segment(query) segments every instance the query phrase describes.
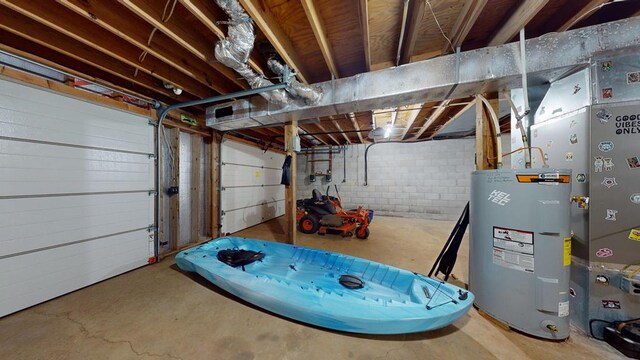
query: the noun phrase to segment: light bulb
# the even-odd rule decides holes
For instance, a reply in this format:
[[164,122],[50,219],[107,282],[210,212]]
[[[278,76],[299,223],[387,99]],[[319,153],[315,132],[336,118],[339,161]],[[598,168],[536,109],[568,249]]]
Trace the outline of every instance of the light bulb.
[[384,138],[389,138],[391,133],[391,128],[390,124],[389,124],[385,126]]

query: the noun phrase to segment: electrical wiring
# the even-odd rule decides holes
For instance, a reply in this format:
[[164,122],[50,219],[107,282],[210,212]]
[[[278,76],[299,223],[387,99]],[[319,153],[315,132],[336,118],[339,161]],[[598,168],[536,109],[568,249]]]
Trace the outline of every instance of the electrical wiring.
[[451,41],[447,36],[443,30],[437,18],[430,2],[430,0],[425,0],[425,1],[429,8],[435,21],[438,28],[445,39],[446,39],[450,46],[453,52],[455,52],[455,49]]

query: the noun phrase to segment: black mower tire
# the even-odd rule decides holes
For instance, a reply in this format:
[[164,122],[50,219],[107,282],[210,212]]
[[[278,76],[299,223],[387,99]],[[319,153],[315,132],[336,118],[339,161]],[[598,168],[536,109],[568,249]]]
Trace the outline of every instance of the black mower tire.
[[313,216],[309,215],[305,215],[299,220],[298,227],[299,231],[305,234],[313,234],[317,232],[320,226],[319,221],[318,219]]
[[361,229],[363,227],[358,227],[355,233],[357,238],[363,240],[367,239],[369,237],[370,233],[370,231],[368,227],[366,228],[364,232],[364,236],[362,236],[360,235]]

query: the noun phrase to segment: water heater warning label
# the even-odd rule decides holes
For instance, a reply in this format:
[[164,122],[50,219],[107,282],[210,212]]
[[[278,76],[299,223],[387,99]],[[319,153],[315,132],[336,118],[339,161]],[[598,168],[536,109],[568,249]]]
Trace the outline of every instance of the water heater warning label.
[[493,229],[493,263],[497,265],[521,271],[534,273],[534,244],[533,233],[519,230],[495,227]]

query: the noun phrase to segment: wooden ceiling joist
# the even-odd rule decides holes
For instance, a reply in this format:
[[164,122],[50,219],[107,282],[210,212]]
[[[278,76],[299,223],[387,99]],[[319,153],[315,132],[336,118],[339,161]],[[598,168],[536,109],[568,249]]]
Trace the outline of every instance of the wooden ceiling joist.
[[402,49],[400,61],[401,64],[409,63],[414,52],[417,38],[420,36],[420,30],[424,15],[425,5],[425,0],[410,0],[409,11],[410,16],[406,25],[406,34],[404,44],[402,44]]
[[436,129],[428,138],[432,138],[448,126],[454,121],[460,117],[463,114],[470,109],[476,106],[476,105],[475,101],[468,101],[470,102],[463,107],[463,108],[458,111],[449,119],[441,126]]
[[419,139],[425,131],[431,127],[435,122],[443,113],[447,108],[451,100],[444,100],[434,107],[432,112],[426,120],[423,125],[414,137],[415,140]]
[[[195,17],[219,38],[223,38],[227,36],[222,29],[214,22],[215,16],[209,6],[216,6],[213,1],[205,0],[179,0],[182,5]],[[253,70],[262,75],[266,74],[258,62],[254,57],[255,53],[253,53],[251,58],[247,62]]]
[[[173,84],[192,94],[202,98],[217,94],[212,89],[189,77],[179,72],[152,56],[148,55],[142,64],[139,60],[140,54],[139,49],[130,44],[122,42],[119,38],[79,15],[53,2],[34,2],[26,0],[0,0],[1,4],[51,29],[61,33],[107,55],[127,64],[141,71],[149,74],[165,82]],[[32,34],[38,37],[45,37],[49,34]]]
[[572,17],[563,23],[557,30],[557,32],[561,32],[569,30],[573,26],[580,20],[584,18],[591,13],[592,13],[600,6],[611,1],[612,0],[592,0],[585,3],[579,11],[575,13]]
[[362,33],[364,50],[365,62],[367,71],[371,71],[371,57],[370,40],[369,21],[368,0],[359,0],[359,20],[361,28]]
[[313,0],[301,0],[302,5],[313,32],[318,43],[324,59],[333,77],[337,79],[340,76],[335,63],[333,54],[327,37],[324,25],[317,11]]
[[335,119],[331,118],[333,125],[338,129],[336,130],[340,131],[342,136],[345,140],[347,144],[351,144],[351,140],[350,139],[344,132],[344,131],[340,125]]
[[[454,47],[461,46],[468,34],[475,24],[478,18],[488,1],[489,0],[466,0],[464,6],[453,27],[451,33],[451,41]],[[444,46],[442,52],[444,53],[453,52],[456,50],[451,48],[450,44],[447,42]]]
[[[34,42],[28,39],[14,34],[7,31],[0,31],[0,49],[10,53],[36,62],[77,76],[84,79],[108,86],[117,90],[143,98],[154,99],[167,103],[168,102],[172,103],[176,101],[169,93],[162,93],[152,90],[145,86],[127,80],[126,77],[103,70],[93,64],[87,63]],[[1,24],[0,29],[4,30]],[[58,65],[65,64],[65,66]]]
[[[322,122],[321,122],[314,124],[319,130],[319,132],[326,133],[331,132],[325,128],[322,124]],[[323,134],[327,137],[336,145],[341,145],[341,144],[336,138],[333,134]]]
[[[52,55],[59,53],[92,67],[108,73],[123,80],[123,83],[131,83],[147,89],[156,94],[162,94],[161,101],[173,102],[193,100],[194,98],[185,93],[180,96],[176,96],[168,90],[163,87],[160,81],[145,73],[139,72],[137,76],[132,76],[135,68],[85,45],[81,42],[49,30],[47,27],[20,14],[4,8],[0,13],[0,28],[32,42],[52,51]],[[38,55],[46,58],[49,54],[45,51]],[[15,47],[22,50],[29,50],[21,48],[22,44],[18,42]],[[39,34],[36,38],[33,34]],[[5,39],[9,35],[3,35]],[[37,51],[32,47],[31,51]]]
[[[147,53],[160,60],[175,69],[220,93],[227,93],[240,88],[235,83],[220,81],[220,74],[205,62],[191,54],[183,51],[178,47],[174,45],[174,41],[161,34],[156,34],[152,25],[139,22],[136,16],[117,4],[108,4],[104,2],[88,2],[81,0],[56,0],[62,5],[100,26],[106,30],[137,47],[141,53],[139,59],[145,60],[142,54]],[[155,34],[152,37],[151,32]]]
[[200,34],[194,33],[186,22],[178,16],[170,16],[163,13],[163,6],[161,6],[161,2],[145,0],[118,0],[121,4],[125,6],[135,14],[152,25],[167,36],[201,60],[206,62],[225,78],[236,85],[240,89],[248,88],[248,85],[230,68],[220,63],[215,58],[213,44]]
[[417,106],[411,110],[408,116],[406,125],[401,134],[400,139],[404,140],[409,130],[410,130],[418,116],[423,109],[422,106],[425,104],[419,104],[421,105]]
[[308,125],[302,126],[303,125],[299,125],[299,129],[301,129],[304,134],[303,136],[312,138],[326,146],[329,146],[329,143],[320,137],[316,135],[306,135],[309,134],[316,132],[317,131],[313,131],[308,128]]
[[528,0],[520,3],[520,4],[511,15],[505,23],[495,34],[488,43],[488,46],[494,46],[504,44],[506,43],[516,36],[537,13],[547,4],[549,0]]
[[354,113],[350,113],[349,112],[348,117],[351,122],[354,129],[358,131],[357,133],[360,143],[364,144],[364,140],[361,131],[360,126],[358,122]]
[[302,63],[293,45],[288,37],[268,10],[263,6],[259,0],[239,0],[244,9],[262,31],[281,57],[296,74],[300,81],[304,83],[308,83],[300,66]]

